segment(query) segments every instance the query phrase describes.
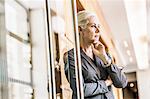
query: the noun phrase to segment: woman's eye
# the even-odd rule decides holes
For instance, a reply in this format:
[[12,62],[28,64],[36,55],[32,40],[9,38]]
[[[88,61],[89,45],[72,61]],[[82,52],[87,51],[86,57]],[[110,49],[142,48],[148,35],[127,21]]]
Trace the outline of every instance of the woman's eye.
[[98,28],[94,25],[90,26],[96,28]]

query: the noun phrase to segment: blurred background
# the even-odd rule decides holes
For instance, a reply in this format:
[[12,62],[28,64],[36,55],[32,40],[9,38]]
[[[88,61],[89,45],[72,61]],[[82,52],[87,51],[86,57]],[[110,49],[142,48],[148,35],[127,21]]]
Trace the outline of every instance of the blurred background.
[[118,66],[122,68],[126,75],[128,80],[128,84],[126,88],[122,89],[117,89],[113,87],[113,91],[116,99],[148,99],[150,96],[149,92],[150,86],[150,28],[147,27],[150,26],[150,0],[0,0],[0,99],[71,99],[72,91],[66,78],[64,74],[64,62],[63,57],[65,52],[75,47],[78,41],[78,36],[75,35],[77,26],[76,21],[76,16],[78,11],[87,10],[93,12],[97,14],[100,22],[101,28],[101,36],[100,41],[104,44],[106,48],[111,54],[115,62]]

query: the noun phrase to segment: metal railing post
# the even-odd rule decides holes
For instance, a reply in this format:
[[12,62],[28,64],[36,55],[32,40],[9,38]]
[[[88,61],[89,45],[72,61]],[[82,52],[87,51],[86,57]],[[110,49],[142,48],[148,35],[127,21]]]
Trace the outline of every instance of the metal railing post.
[[73,12],[72,10],[73,14],[74,26],[75,40],[75,48],[74,52],[75,60],[75,66],[76,80],[77,95],[77,99],[84,99],[83,87],[82,76],[82,69],[81,62],[80,47],[79,37],[78,28],[77,13],[76,0],[72,0],[72,8]]
[[54,61],[54,57],[53,52],[54,54],[53,48],[54,50],[53,45],[53,36],[51,26],[51,17],[50,4],[50,0],[46,0],[45,2],[46,12],[46,20],[47,24],[46,22],[47,36],[46,34],[47,38],[46,36],[47,42],[47,47],[48,57],[47,55],[48,61],[48,68],[49,78],[48,76],[49,82],[49,89],[50,99],[56,99],[56,88],[55,81],[56,83],[55,76],[55,68]]

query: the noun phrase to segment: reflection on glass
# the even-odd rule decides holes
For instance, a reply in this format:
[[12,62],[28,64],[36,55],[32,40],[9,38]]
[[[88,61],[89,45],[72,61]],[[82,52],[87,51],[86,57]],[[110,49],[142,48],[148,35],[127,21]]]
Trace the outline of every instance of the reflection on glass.
[[74,35],[73,22],[72,9],[68,9],[68,8],[72,8],[71,1],[69,0],[50,0],[50,12],[51,18],[50,20],[52,29],[51,31],[53,39],[52,41],[53,51],[54,65],[55,71],[55,78],[57,78],[53,80],[55,80],[56,88],[56,95],[57,99],[72,99],[72,91],[69,84],[67,79],[66,78],[64,71],[64,53],[68,51],[69,50],[74,47]]
[[24,8],[19,5],[15,0],[7,0],[6,4],[5,2],[5,7],[6,23],[6,27],[7,31],[12,32],[22,38],[26,40],[28,39],[28,35],[27,32],[28,34],[27,25],[27,14]]
[[32,97],[33,90],[31,84],[32,86],[31,77],[31,46],[29,41],[27,23],[27,13],[25,9],[19,4],[14,0],[7,0],[5,4],[5,13],[6,13],[5,17],[7,33],[6,36],[7,59],[8,73],[8,80],[9,80],[8,84],[9,98],[12,99],[31,99]]
[[[30,66],[31,68],[30,59],[30,52],[29,45],[24,44],[21,42],[20,42],[14,38],[8,35],[7,36],[7,55],[8,71],[8,75],[9,77],[25,81],[29,82],[31,81],[30,74]],[[24,76],[25,75],[27,76]]]
[[12,99],[21,99],[19,98],[24,99],[32,99],[32,95],[31,94],[33,90],[32,89],[30,86],[25,85],[12,82],[10,82],[8,88],[9,86],[9,98]]

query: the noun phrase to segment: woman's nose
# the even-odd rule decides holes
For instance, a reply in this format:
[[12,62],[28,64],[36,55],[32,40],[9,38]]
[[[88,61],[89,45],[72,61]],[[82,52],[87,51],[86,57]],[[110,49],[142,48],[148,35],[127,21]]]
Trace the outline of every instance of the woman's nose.
[[98,33],[100,32],[99,27],[98,29],[97,27],[95,32]]

